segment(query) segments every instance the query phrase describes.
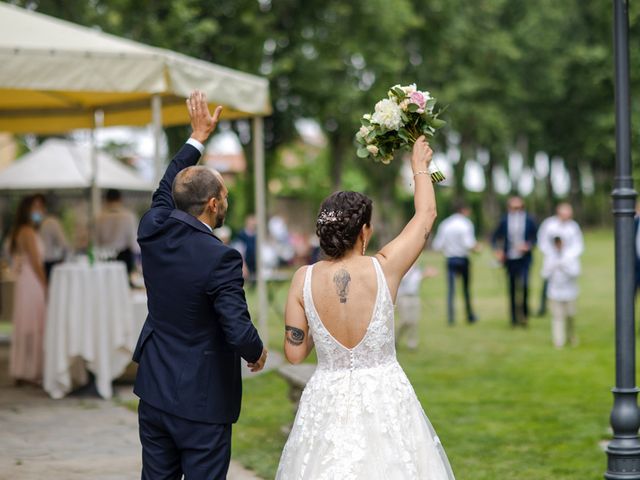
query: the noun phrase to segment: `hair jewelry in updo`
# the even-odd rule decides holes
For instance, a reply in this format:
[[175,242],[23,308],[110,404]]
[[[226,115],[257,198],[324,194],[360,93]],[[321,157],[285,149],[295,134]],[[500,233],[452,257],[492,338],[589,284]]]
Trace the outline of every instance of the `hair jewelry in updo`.
[[370,224],[372,212],[372,200],[360,193],[351,191],[341,191],[333,194],[325,199],[321,205],[316,224],[316,233],[319,238],[321,248],[326,255],[332,258],[340,258],[353,247],[363,226]]

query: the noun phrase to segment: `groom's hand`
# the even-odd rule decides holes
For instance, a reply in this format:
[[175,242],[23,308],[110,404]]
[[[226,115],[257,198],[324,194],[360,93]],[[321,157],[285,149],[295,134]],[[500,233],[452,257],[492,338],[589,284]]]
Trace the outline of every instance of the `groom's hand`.
[[205,93],[198,90],[194,90],[186,101],[191,122],[192,132],[191,138],[193,138],[199,142],[204,144],[215,129],[222,111],[222,107],[218,106],[215,110],[212,116],[209,110]]
[[268,353],[266,349],[263,349],[262,355],[260,357],[255,363],[248,363],[247,365],[249,368],[251,372],[257,372],[263,369],[265,365]]

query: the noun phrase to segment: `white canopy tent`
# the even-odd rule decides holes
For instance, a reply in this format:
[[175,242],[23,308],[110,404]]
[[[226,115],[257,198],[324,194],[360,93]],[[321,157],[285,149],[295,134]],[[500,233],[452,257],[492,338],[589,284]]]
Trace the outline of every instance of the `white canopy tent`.
[[104,126],[125,125],[145,125],[152,122],[151,96],[157,96],[161,101],[159,112],[164,126],[189,123],[184,100],[195,87],[206,93],[212,106],[221,105],[225,107],[223,119],[270,115],[268,80],[236,71],[163,49],[148,46],[0,2],[0,125],[0,129],[20,133],[56,133],[78,128],[94,128],[94,111],[101,110],[104,114]]
[[[93,153],[90,145],[80,145],[67,140],[57,139],[49,139],[32,151],[24,155],[15,162],[0,172],[0,191],[34,190],[89,189],[92,185],[92,159]],[[106,153],[99,151],[97,155],[97,162],[100,166],[95,179],[96,186],[101,189],[115,189],[135,191],[150,191],[154,189],[154,185],[142,178],[132,169],[124,165]]]
[[[262,117],[271,114],[268,81],[263,78],[232,70],[170,51],[141,44],[0,2],[0,130],[16,133],[58,133],[80,128],[94,129],[100,126],[153,124],[156,138],[155,158],[156,178],[160,176],[164,162],[160,156],[160,141],[163,126],[189,123],[184,99],[196,88],[205,92],[212,108],[217,105],[224,106],[222,119],[253,118],[253,136],[256,191],[256,214],[258,221],[258,243],[266,241],[266,211]],[[258,258],[259,325],[263,336],[267,335],[267,294],[262,260]],[[94,156],[94,178],[98,165]],[[93,188],[93,197],[97,199],[97,188]]]

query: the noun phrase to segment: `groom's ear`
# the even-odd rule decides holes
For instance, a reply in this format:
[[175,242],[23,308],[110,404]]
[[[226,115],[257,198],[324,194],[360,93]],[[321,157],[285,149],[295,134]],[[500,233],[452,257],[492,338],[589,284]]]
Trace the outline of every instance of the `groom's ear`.
[[211,210],[215,212],[217,209],[217,200],[215,197],[211,197],[208,201],[207,204]]

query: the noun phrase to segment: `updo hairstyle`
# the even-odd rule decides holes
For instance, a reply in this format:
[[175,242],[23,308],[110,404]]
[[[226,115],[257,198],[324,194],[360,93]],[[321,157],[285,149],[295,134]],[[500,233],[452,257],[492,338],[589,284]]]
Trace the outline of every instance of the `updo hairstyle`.
[[321,250],[329,257],[335,259],[340,258],[353,248],[363,225],[370,225],[372,212],[372,200],[360,193],[351,191],[340,191],[329,196],[322,202],[316,224],[316,233],[319,238]]

